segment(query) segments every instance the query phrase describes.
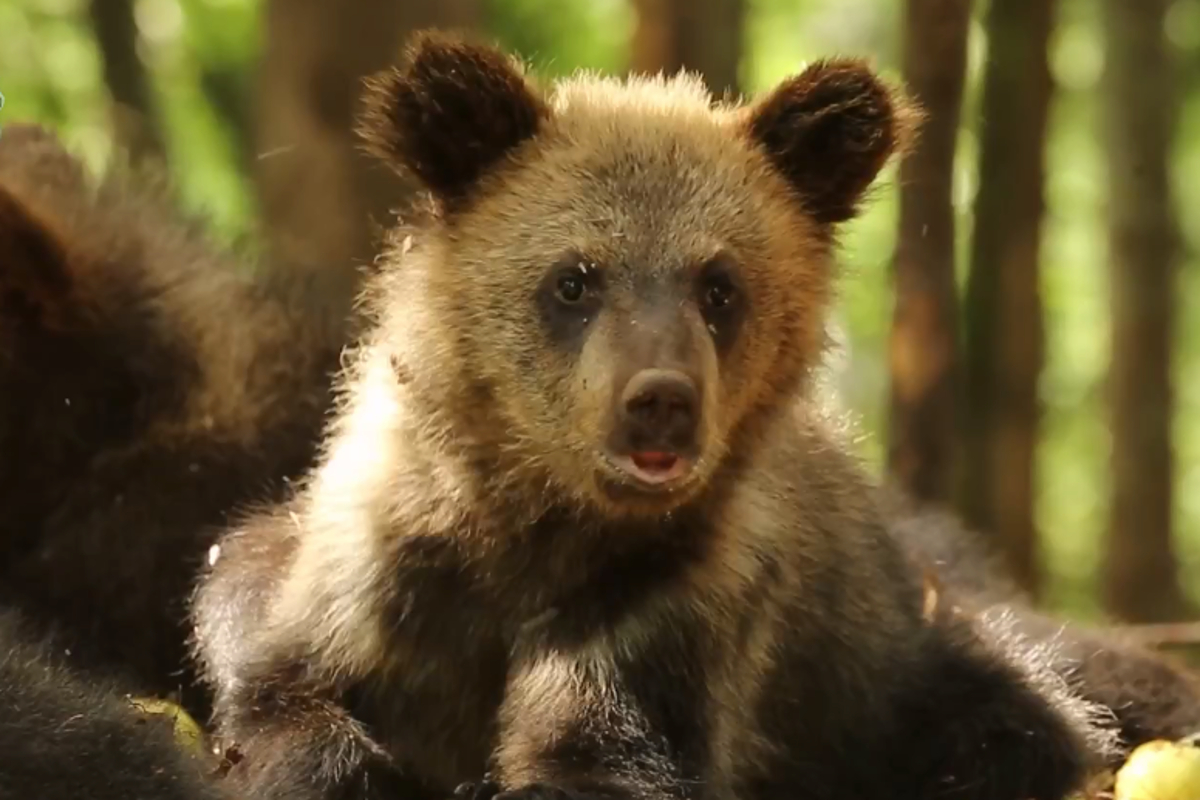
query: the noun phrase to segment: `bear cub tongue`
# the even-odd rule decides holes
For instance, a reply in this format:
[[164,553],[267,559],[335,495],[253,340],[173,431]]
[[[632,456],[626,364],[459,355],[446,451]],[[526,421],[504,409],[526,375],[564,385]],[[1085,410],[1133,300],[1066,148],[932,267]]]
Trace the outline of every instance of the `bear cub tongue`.
[[646,452],[638,452],[631,454],[631,459],[638,469],[648,473],[665,473],[670,471],[675,465],[679,457],[671,453],[651,451]]

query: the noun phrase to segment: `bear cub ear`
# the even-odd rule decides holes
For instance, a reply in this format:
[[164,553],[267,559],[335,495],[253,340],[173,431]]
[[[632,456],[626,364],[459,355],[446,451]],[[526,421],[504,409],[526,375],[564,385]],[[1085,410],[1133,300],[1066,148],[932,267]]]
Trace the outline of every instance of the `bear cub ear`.
[[372,153],[419,180],[443,206],[465,198],[484,173],[515,147],[536,134],[550,110],[526,80],[517,62],[497,49],[438,32],[424,31],[413,36],[403,66],[378,73],[367,80],[358,130]]
[[908,146],[921,119],[921,112],[898,91],[884,84],[864,62],[856,59],[829,59],[814,63],[797,76],[787,80],[750,108],[745,133],[761,148],[800,197],[806,211],[822,224],[831,225],[853,218],[868,187],[893,153]]

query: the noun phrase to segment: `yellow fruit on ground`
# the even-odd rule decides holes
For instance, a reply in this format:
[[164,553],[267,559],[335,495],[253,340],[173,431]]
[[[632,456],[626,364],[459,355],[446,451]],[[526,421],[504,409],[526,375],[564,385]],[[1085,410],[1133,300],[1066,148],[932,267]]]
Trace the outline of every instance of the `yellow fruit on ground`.
[[171,717],[173,722],[173,730],[177,742],[186,749],[203,752],[204,737],[202,729],[184,709],[171,701],[157,698],[133,698],[129,701],[140,713],[148,715],[162,715]]
[[1200,749],[1188,741],[1176,742],[1156,740],[1137,747],[1117,773],[1113,793],[1114,800],[1200,800]]

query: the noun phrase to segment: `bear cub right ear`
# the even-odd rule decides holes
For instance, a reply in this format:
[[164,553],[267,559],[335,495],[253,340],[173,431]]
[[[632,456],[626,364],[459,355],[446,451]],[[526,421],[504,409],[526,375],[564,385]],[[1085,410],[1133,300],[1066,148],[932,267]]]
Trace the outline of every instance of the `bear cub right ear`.
[[414,35],[403,67],[386,70],[368,79],[358,131],[370,151],[403,172],[411,173],[445,207],[465,198],[485,172],[519,144],[535,135],[550,109],[524,77],[516,61],[493,47],[473,43],[445,34],[428,31]]
[[901,92],[887,85],[862,60],[841,58],[818,61],[798,75],[786,81],[751,107],[745,132],[762,149],[803,202],[805,209],[821,224],[830,225],[846,221],[857,214],[859,201],[892,154],[907,149],[922,118],[921,110]]

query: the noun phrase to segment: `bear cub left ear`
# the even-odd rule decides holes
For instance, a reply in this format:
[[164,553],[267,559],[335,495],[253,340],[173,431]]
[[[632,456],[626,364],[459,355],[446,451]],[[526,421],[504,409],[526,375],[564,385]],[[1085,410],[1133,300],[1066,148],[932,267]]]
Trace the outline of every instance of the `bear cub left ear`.
[[444,207],[466,198],[485,172],[518,145],[535,135],[550,109],[525,78],[516,61],[495,48],[434,31],[424,31],[413,36],[403,66],[379,73],[368,80],[358,130],[369,150],[402,172],[411,173]]
[[892,154],[903,149],[911,142],[922,113],[897,90],[885,85],[863,61],[856,59],[832,59],[816,62],[798,75],[786,81],[750,108],[744,131],[762,149],[799,196],[807,212],[820,224],[831,225],[854,218],[863,195]]

